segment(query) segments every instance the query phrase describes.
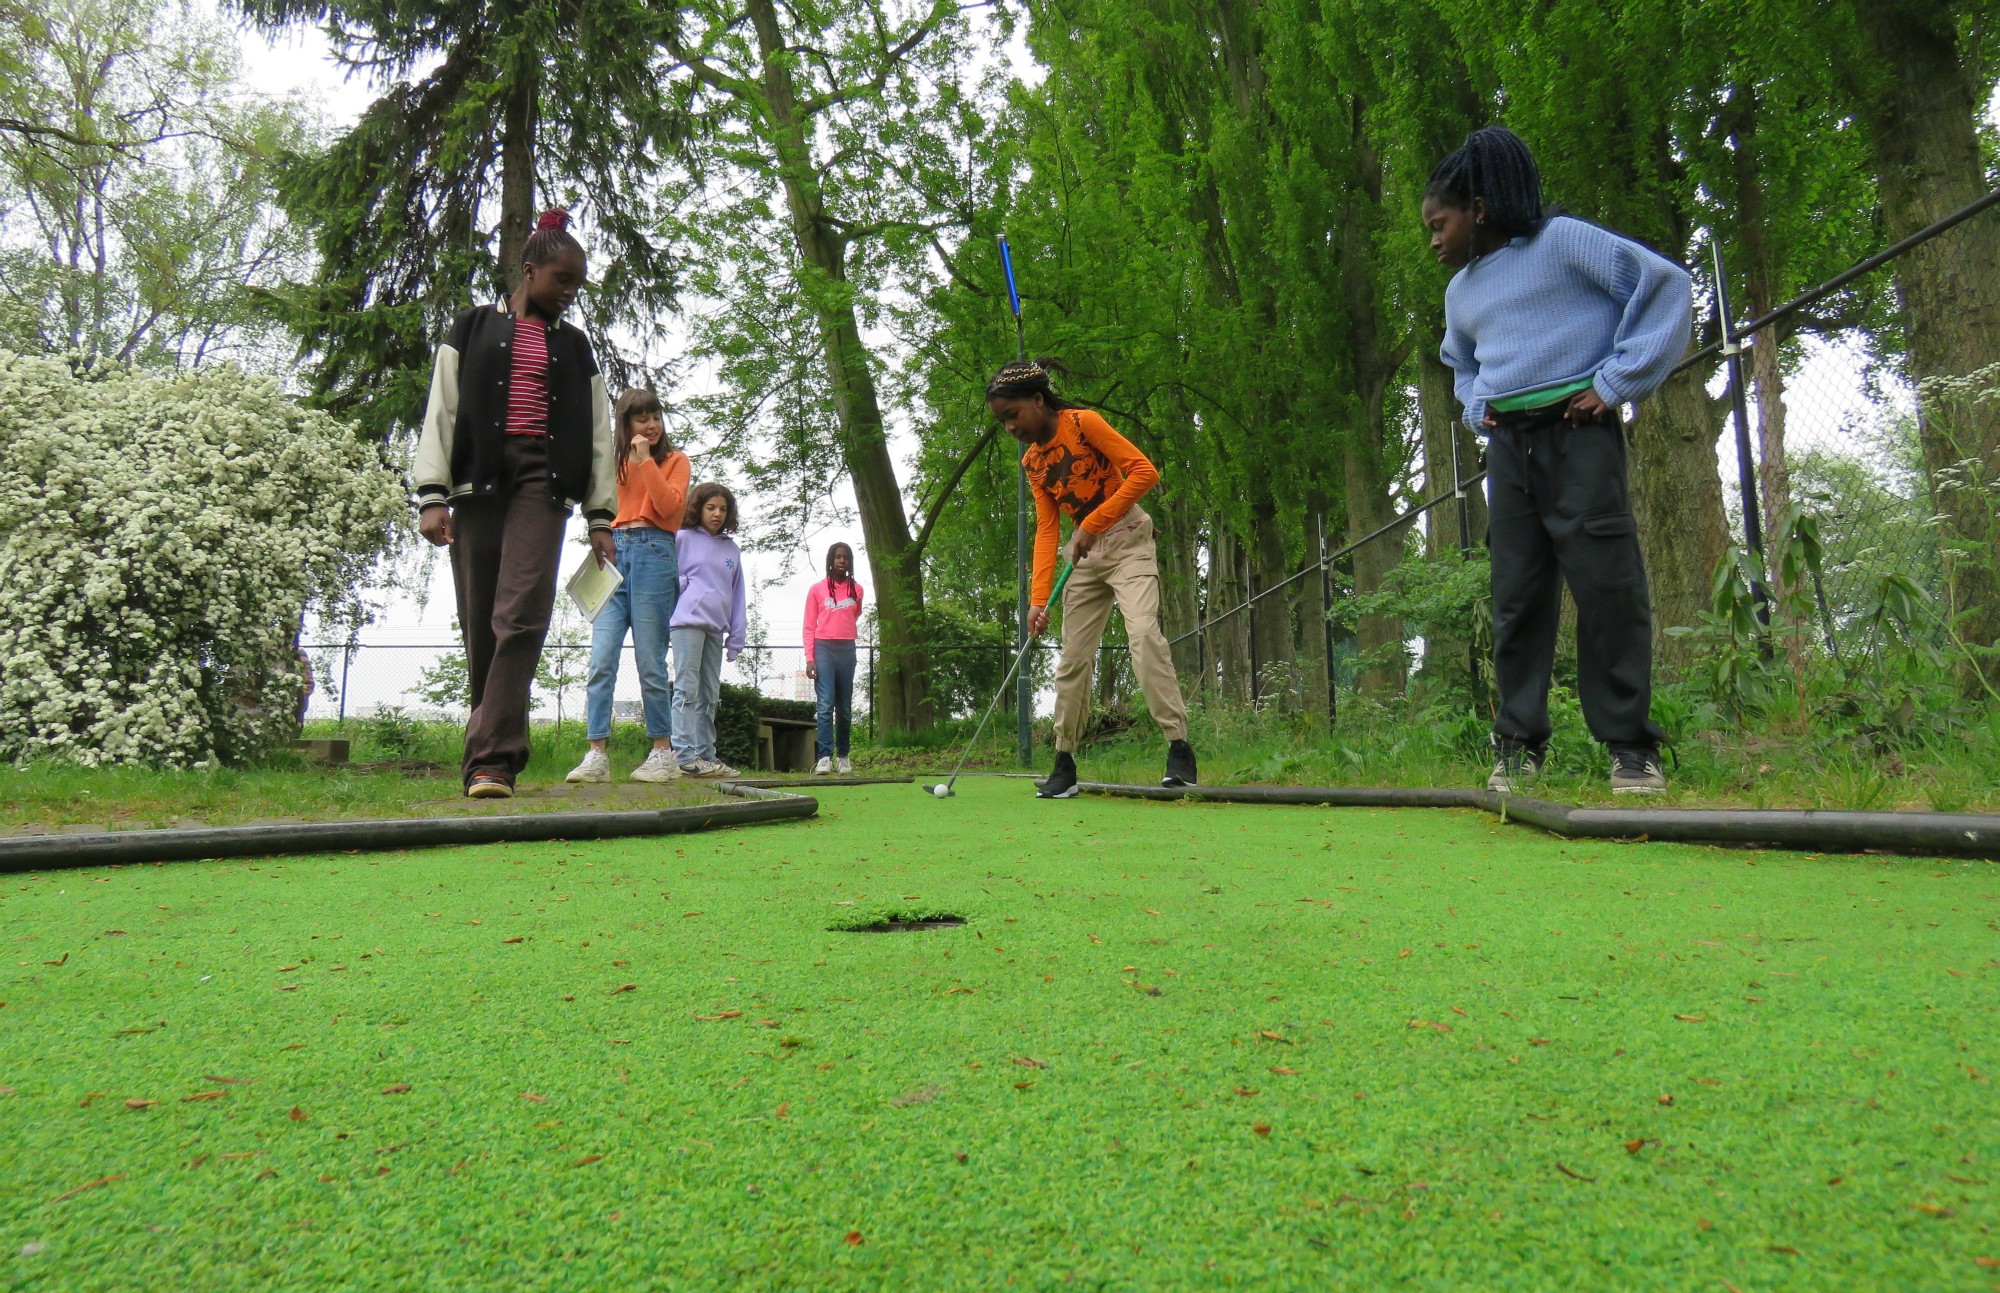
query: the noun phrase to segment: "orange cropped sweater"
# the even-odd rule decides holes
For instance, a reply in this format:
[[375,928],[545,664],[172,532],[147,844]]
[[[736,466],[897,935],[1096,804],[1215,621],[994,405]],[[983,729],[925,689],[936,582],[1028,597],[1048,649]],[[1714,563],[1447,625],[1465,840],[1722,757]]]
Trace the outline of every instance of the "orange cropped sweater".
[[622,476],[617,485],[618,510],[613,524],[620,527],[641,522],[669,532],[677,532],[682,524],[691,472],[691,463],[683,452],[671,451],[663,463],[657,463],[648,455],[624,463]]
[[1046,606],[1054,580],[1058,545],[1058,510],[1095,535],[1104,533],[1160,481],[1159,473],[1150,460],[1092,409],[1072,409],[1059,412],[1056,430],[1046,444],[1028,446],[1021,459],[1036,506],[1037,524],[1030,601],[1036,607]]

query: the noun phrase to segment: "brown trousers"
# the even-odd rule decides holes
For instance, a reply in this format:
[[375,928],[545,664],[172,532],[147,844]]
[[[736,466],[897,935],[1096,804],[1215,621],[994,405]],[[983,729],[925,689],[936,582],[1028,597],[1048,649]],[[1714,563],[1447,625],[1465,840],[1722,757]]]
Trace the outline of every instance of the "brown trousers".
[[1136,505],[1097,540],[1088,557],[1078,563],[1065,588],[1063,600],[1063,651],[1055,676],[1055,744],[1058,751],[1075,752],[1088,718],[1094,661],[1115,601],[1125,621],[1134,671],[1152,715],[1169,741],[1185,739],[1187,732],[1186,710],[1168,646],[1159,623],[1159,584],[1154,526],[1149,514]]
[[458,613],[467,653],[471,710],[465,737],[462,778],[468,784],[475,775],[501,776],[511,786],[529,761],[530,689],[552,615],[561,546],[569,508],[551,494],[545,436],[505,436],[503,447],[504,479],[496,496],[461,500],[453,505],[452,563]]

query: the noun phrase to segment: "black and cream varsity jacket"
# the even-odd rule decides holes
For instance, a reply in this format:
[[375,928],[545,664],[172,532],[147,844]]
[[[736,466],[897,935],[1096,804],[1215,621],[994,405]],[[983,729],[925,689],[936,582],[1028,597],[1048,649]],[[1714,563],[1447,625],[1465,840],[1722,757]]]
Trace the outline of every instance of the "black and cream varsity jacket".
[[[497,494],[501,483],[502,448],[508,409],[514,318],[504,300],[495,306],[479,306],[460,314],[438,350],[412,478],[417,508]],[[547,428],[552,491],[558,498],[580,504],[591,529],[610,528],[617,510],[613,439],[606,388],[585,334],[573,325],[559,321],[547,328],[549,410]]]

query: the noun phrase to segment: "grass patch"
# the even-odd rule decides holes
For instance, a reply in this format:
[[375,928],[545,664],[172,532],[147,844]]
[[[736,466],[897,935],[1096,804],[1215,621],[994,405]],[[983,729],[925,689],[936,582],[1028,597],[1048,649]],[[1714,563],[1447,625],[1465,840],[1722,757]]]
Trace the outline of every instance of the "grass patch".
[[349,766],[327,767],[286,755],[265,766],[176,769],[133,767],[88,768],[52,763],[0,767],[0,820],[20,829],[97,825],[109,829],[238,824],[251,821],[392,818],[467,812],[527,812],[628,807],[669,807],[712,800],[715,791],[691,780],[648,787],[622,780],[643,759],[649,743],[638,725],[613,730],[614,785],[570,788],[562,780],[587,748],[581,724],[553,725],[536,729],[533,759],[519,781],[520,796],[512,800],[471,802],[461,798],[459,766],[463,729],[442,723],[409,723],[385,737],[380,725],[313,723],[308,737],[347,737],[353,744]]
[[[1882,735],[1814,728],[1801,732],[1793,722],[1766,721],[1725,731],[1704,729],[1687,732],[1669,751],[1667,793],[1647,800],[1656,806],[2000,812],[2000,737],[1979,727],[1890,743]],[[1476,714],[1431,709],[1409,714],[1355,702],[1330,732],[1321,718],[1200,705],[1190,712],[1191,734],[1207,784],[1483,787],[1492,765],[1487,723]],[[1610,804],[1608,753],[1590,738],[1572,697],[1558,691],[1550,759],[1536,794],[1568,804]],[[1100,723],[1117,734],[1086,746],[1079,756],[1079,772],[1086,780],[1158,784],[1166,745],[1142,711],[1136,720],[1115,712]]]
[[[1993,865],[1564,842],[1478,814],[1031,800],[1026,784],[982,778],[943,803],[894,785],[828,792],[820,820],[665,840],[543,844],[9,876],[0,888],[0,936],[12,951],[0,1020],[4,1280],[21,1289],[388,1287],[422,1270],[427,1287],[1095,1287],[1900,1288],[1984,1285],[1994,1249],[2000,878]],[[860,938],[826,928],[847,913],[951,910],[969,924],[907,937]]]

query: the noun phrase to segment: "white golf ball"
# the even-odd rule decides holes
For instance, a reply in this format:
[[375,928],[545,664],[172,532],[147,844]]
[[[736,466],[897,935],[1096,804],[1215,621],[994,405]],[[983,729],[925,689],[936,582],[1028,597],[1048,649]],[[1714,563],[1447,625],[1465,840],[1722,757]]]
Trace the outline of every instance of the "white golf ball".
[[933,786],[933,793],[936,797],[941,799],[949,796],[950,790],[947,785],[941,783]]

